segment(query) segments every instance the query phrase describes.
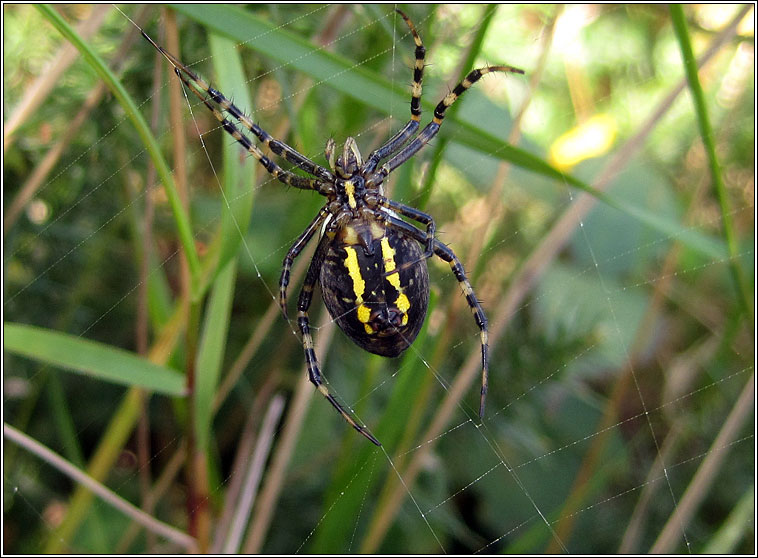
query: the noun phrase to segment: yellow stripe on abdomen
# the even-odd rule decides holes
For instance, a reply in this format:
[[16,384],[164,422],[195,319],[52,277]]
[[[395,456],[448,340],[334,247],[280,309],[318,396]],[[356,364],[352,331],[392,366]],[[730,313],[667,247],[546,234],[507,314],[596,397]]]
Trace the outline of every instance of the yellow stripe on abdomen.
[[357,307],[356,315],[359,321],[364,324],[365,333],[371,334],[375,332],[368,322],[370,318],[370,311],[368,307],[363,304],[363,295],[365,291],[365,281],[362,276],[360,267],[355,249],[350,246],[345,246],[346,257],[344,263],[353,282],[353,290]]
[[353,290],[356,297],[356,303],[361,303],[363,295],[365,291],[365,282],[362,277],[355,249],[347,245],[344,249],[346,253],[346,256],[344,264],[353,282]]
[[[386,277],[387,280],[399,294],[395,301],[395,305],[399,311],[403,313],[402,325],[406,325],[408,321],[408,317],[407,313],[410,308],[410,301],[403,291],[400,280],[399,273],[393,273]],[[396,252],[390,245],[386,236],[381,239],[381,246],[385,273],[390,273],[396,269],[396,264],[394,258]]]

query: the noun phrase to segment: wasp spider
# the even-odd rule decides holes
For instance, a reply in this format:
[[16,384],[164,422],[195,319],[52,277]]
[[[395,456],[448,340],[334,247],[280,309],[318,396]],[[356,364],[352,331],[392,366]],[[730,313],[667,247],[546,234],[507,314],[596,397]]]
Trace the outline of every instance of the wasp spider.
[[[381,445],[334,397],[323,382],[310,329],[308,313],[315,285],[319,283],[326,308],[345,334],[366,351],[388,357],[397,357],[414,341],[425,319],[429,297],[429,282],[426,258],[436,255],[449,264],[472,311],[481,339],[482,379],[479,415],[483,416],[488,383],[488,333],[486,316],[456,254],[435,237],[435,221],[430,215],[384,196],[382,185],[389,174],[420,151],[438,132],[448,109],[461,95],[484,75],[493,72],[524,72],[509,66],[490,66],[472,70],[435,108],[432,120],[420,131],[422,80],[424,69],[425,47],[412,21],[398,9],[415,42],[415,60],[409,121],[383,145],[363,158],[353,137],[347,137],[340,154],[332,138],[326,143],[325,152],[328,168],[323,167],[267,133],[227,98],[142,32],[146,39],[168,59],[180,79],[212,112],[223,128],[253,156],[272,176],[288,186],[317,192],[326,198],[326,203],[290,248],[284,259],[279,285],[279,303],[286,318],[286,297],[292,263],[310,240],[319,233],[318,246],[308,268],[298,300],[297,323],[301,333],[309,379],[350,425],[376,445]],[[282,168],[270,158],[242,130],[252,133],[261,145],[311,176],[304,176]],[[404,220],[401,216],[420,224],[424,230]]]

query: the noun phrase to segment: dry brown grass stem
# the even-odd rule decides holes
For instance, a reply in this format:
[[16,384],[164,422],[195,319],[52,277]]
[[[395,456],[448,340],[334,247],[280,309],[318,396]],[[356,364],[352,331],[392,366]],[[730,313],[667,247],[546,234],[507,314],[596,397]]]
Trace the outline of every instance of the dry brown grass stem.
[[[639,552],[639,541],[644,534],[643,527],[649,512],[649,507],[654,501],[653,497],[658,491],[659,487],[656,481],[661,479],[667,463],[671,463],[674,455],[682,440],[682,435],[686,430],[686,426],[680,423],[684,415],[672,413],[672,424],[667,433],[660,450],[649,470],[642,491],[627,525],[619,550],[619,554],[634,554]],[[683,395],[686,389],[697,376],[697,371],[701,369],[702,363],[710,361],[721,343],[721,336],[717,337],[709,337],[689,351],[686,356],[682,358],[676,367],[677,371],[672,374],[667,374],[667,387],[672,381],[678,385],[672,394],[666,395],[667,391],[664,387],[663,403],[672,401]]]
[[[255,504],[254,513],[249,525],[243,548],[243,554],[256,554],[260,553],[267,532],[284,482],[290,461],[294,452],[294,448],[304,424],[305,415],[315,394],[313,384],[308,380],[307,367],[304,366],[293,397],[290,402],[284,424],[258,499]],[[319,342],[315,349],[318,361],[324,363],[326,354],[331,342],[335,327],[333,323],[328,327],[319,329]]]
[[[137,308],[135,320],[135,341],[138,354],[146,356],[149,346],[149,315],[148,286],[153,239],[154,201],[150,193],[156,182],[157,171],[150,160],[146,174],[143,218],[141,235],[136,231],[137,236],[141,241],[141,258],[139,262],[139,285],[137,293]],[[151,453],[150,440],[150,422],[148,401],[144,401],[142,407],[141,414],[137,427],[137,453],[139,466],[140,494],[143,512],[153,515],[155,501],[150,498],[152,479],[149,461]],[[156,52],[153,73],[153,86],[150,127],[154,132],[158,128],[160,116],[160,90],[161,65]],[[146,538],[146,547],[150,553],[157,545],[156,537],[148,531]],[[136,19],[137,25],[142,26],[142,19],[147,15],[147,7],[143,7]],[[129,36],[138,37],[138,31],[135,26],[130,26]],[[105,92],[105,85],[101,83],[98,87],[98,91]],[[121,54],[129,50],[125,44]]]
[[85,487],[115,509],[123,513],[146,528],[173,542],[182,548],[190,552],[196,551],[195,541],[192,537],[158,520],[134,506],[77,467],[73,466],[70,462],[33,439],[9,425],[4,423],[4,437],[11,440],[20,445],[77,482],[79,486]]
[[658,538],[649,552],[653,554],[668,554],[674,552],[676,544],[680,542],[694,514],[705,497],[709,494],[709,490],[729,452],[728,448],[738,435],[740,429],[754,410],[754,374],[751,374],[743,389],[741,394],[711,446],[707,455],[704,459],[675,509],[664,526]]
[[249,411],[246,423],[237,441],[235,456],[224,490],[223,510],[215,525],[213,542],[210,553],[216,554],[220,553],[234,517],[245,476],[244,472],[248,461],[253,452],[258,436],[258,428],[261,422],[266,404],[270,402],[273,392],[278,388],[281,381],[280,369],[276,368],[267,374],[263,384],[256,393]]
[[282,395],[276,395],[271,400],[260,430],[255,449],[250,458],[250,462],[245,475],[244,484],[236,508],[230,531],[224,543],[222,552],[226,554],[238,552],[244,529],[253,506],[263,472],[276,432],[277,425],[286,401]]

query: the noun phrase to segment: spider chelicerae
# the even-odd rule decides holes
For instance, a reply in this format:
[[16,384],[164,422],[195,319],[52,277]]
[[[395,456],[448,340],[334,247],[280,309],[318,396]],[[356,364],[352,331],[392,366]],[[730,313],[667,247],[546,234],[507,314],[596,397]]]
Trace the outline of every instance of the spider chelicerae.
[[[484,75],[491,72],[524,72],[511,66],[489,66],[473,70],[436,106],[432,120],[419,133],[425,48],[413,23],[402,11],[396,10],[406,23],[415,43],[415,60],[409,121],[393,136],[364,160],[353,137],[347,137],[340,155],[333,139],[328,140],[324,152],[330,168],[323,167],[267,133],[224,96],[142,32],[143,36],[168,59],[180,79],[211,111],[225,130],[251,154],[272,176],[288,186],[317,192],[327,198],[327,202],[291,247],[284,259],[279,285],[279,303],[286,318],[286,298],[291,268],[295,259],[320,229],[320,240],[306,273],[298,301],[297,323],[301,333],[309,379],[350,425],[376,445],[381,443],[341,405],[324,384],[315,353],[308,313],[315,285],[319,282],[326,308],[343,332],[359,346],[369,352],[388,357],[397,357],[415,340],[425,319],[429,297],[429,283],[426,259],[435,254],[449,264],[461,288],[480,331],[482,364],[482,380],[479,415],[483,417],[488,384],[488,333],[486,316],[456,254],[435,237],[435,221],[430,215],[384,196],[382,184],[389,174],[416,154],[438,133],[448,108],[469,88]],[[311,176],[307,177],[284,169],[271,160],[226,115],[230,116],[271,151]],[[421,224],[425,231],[404,220],[401,216]]]

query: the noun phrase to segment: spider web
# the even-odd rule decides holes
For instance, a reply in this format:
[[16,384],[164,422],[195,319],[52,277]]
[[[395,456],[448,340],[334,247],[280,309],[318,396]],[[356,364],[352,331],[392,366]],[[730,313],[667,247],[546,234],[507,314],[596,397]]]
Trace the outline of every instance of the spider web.
[[[598,209],[580,216],[560,257],[548,256],[527,296],[515,297],[504,279],[517,269],[514,257],[540,262],[536,247],[581,200],[575,189],[513,168],[501,195],[520,210],[505,214],[518,219],[514,225],[498,224],[474,266],[467,234],[488,211],[482,204],[495,173],[497,153],[483,153],[453,143],[448,146],[428,210],[440,220],[439,237],[457,249],[486,307],[493,336],[490,400],[485,421],[479,425],[471,396],[455,394],[463,370],[476,368],[478,335],[463,304],[446,302],[459,294],[455,278],[431,261],[435,305],[428,318],[429,339],[448,334],[447,343],[416,342],[401,361],[365,360],[355,374],[360,351],[334,334],[335,327],[315,298],[311,309],[316,344],[330,347],[321,362],[331,390],[369,425],[379,424],[383,405],[406,401],[396,393],[410,385],[428,396],[409,431],[413,436],[376,449],[349,430],[320,398],[304,412],[305,423],[287,463],[280,466],[275,457],[287,435],[286,417],[275,431],[271,460],[261,483],[261,499],[277,466],[285,477],[269,509],[269,527],[259,551],[520,552],[622,552],[653,548],[661,532],[674,537],[677,550],[702,551],[708,539],[702,524],[723,521],[741,495],[751,492],[753,432],[730,426],[754,371],[752,346],[696,302],[710,291],[696,283],[725,277],[734,257],[693,255],[692,245],[706,252],[705,236],[717,237],[722,216],[702,210],[673,218],[680,226],[669,234],[640,226],[632,217]],[[32,322],[40,304],[50,304],[49,326],[114,344],[108,325],[132,314],[140,280],[116,282],[101,304],[89,303],[69,321],[65,304],[46,298],[48,289],[69,303],[77,298],[77,276],[107,267],[113,229],[143,202],[144,192],[90,221],[81,219],[91,201],[142,170],[146,156],[141,150],[124,156],[97,180],[81,177],[82,164],[103,145],[116,151],[116,138],[109,130],[57,168],[37,194],[57,207],[50,218],[23,236],[6,236],[5,321]],[[276,304],[276,268],[308,217],[285,230],[277,243],[266,239],[265,213],[281,204],[298,204],[304,216],[318,203],[265,177],[258,182],[250,232],[237,227],[248,276],[240,285],[260,289]],[[406,92],[413,47],[401,20],[387,7],[377,12],[360,11],[322,49],[336,49],[384,25],[392,31],[392,46],[355,61],[354,69],[387,61],[395,89]],[[410,13],[428,49],[424,96],[437,101],[463,52],[442,27],[432,34],[435,18]],[[654,208],[671,211],[671,188],[643,188],[643,196],[631,196],[639,182],[660,187],[663,179],[652,172],[650,153],[623,163],[612,183],[633,201],[663,198]],[[31,514],[46,534],[57,524],[51,507],[20,469],[5,469],[4,476],[16,499],[6,520]],[[196,140],[188,148],[188,160],[203,161],[218,196],[221,184],[218,150],[204,141],[214,131],[202,128],[205,109],[191,96],[185,99]],[[644,322],[666,338],[666,321],[704,329],[672,354],[661,355],[655,342],[634,336]],[[12,395],[17,378],[33,385],[54,375],[17,365],[5,378],[6,421],[19,420],[19,400],[34,409],[34,394]],[[502,62],[534,69],[550,13],[542,20]],[[390,119],[376,118],[352,132],[362,147],[376,136],[387,137],[408,119],[407,106],[392,106]],[[581,41],[580,27],[629,15],[617,6],[581,20],[565,18],[576,27],[573,34],[557,27],[562,49]],[[113,410],[94,407],[86,417],[77,417],[74,435],[81,440],[101,429]],[[492,104],[475,87],[461,103],[459,118],[475,120],[490,113]],[[644,138],[664,162],[687,156],[705,168],[692,147],[685,155],[650,131]],[[308,5],[281,18],[279,29],[298,30],[304,22],[334,12]],[[477,88],[511,91],[516,100],[528,98],[527,80],[486,78]],[[178,428],[151,448],[150,465],[164,464],[183,439]],[[525,116],[524,127],[539,137],[538,119],[550,117],[571,127],[575,120],[573,110],[549,114],[532,111]],[[677,310],[646,323],[643,310],[655,296],[664,296]],[[117,389],[75,379],[72,384],[94,398],[119,397]],[[236,469],[211,484],[213,498],[225,495],[244,469]],[[501,7],[492,28],[505,34],[520,16]],[[570,171],[590,182],[599,176],[607,158]],[[129,468],[108,486],[125,494],[140,472]],[[251,361],[245,377],[259,378],[268,373],[272,363],[259,356]],[[326,88],[336,74],[289,92],[290,99]],[[197,223],[196,240],[209,239],[219,220],[213,216]],[[736,220],[750,220],[755,208],[750,197],[729,213]],[[177,248],[163,249],[158,268],[169,270],[177,264]],[[284,62],[249,80],[253,89],[290,65]],[[90,534],[67,551],[95,551],[102,542]],[[413,205],[422,196],[394,182],[399,201]],[[68,197],[52,192],[64,178],[82,186]],[[642,122],[656,107],[639,103],[627,117]],[[744,122],[734,119],[718,131],[726,138],[736,135]],[[288,352],[301,357],[296,329],[291,321]],[[671,107],[672,120],[692,109],[686,97]],[[439,403],[453,408],[444,423],[435,429]],[[712,424],[697,424],[703,417],[691,408],[707,404]],[[621,380],[626,377],[626,398],[610,405]],[[318,162],[323,140],[302,151]],[[472,18],[465,9],[446,8],[448,17]],[[738,258],[753,258],[752,243],[738,253]],[[680,251],[678,264],[664,265],[673,251]],[[110,507],[97,500],[96,510],[110,516]],[[551,84],[552,60],[549,56],[544,79]],[[232,209],[239,199],[223,198],[220,203]],[[699,489],[704,511],[694,514]],[[426,166],[435,143],[420,156]],[[202,71],[204,60],[184,60]],[[655,81],[641,72],[637,85]],[[465,180],[475,181],[478,188],[456,186]],[[538,93],[528,101],[545,107]],[[652,354],[663,360],[659,368],[651,364]],[[461,211],[446,211],[447,204],[463,206]],[[406,166],[428,171],[415,160]],[[235,425],[232,412],[220,419]],[[699,475],[714,466],[710,480]],[[251,325],[235,317],[238,329]],[[112,131],[127,123],[118,118]],[[300,370],[294,357],[287,365]]]

